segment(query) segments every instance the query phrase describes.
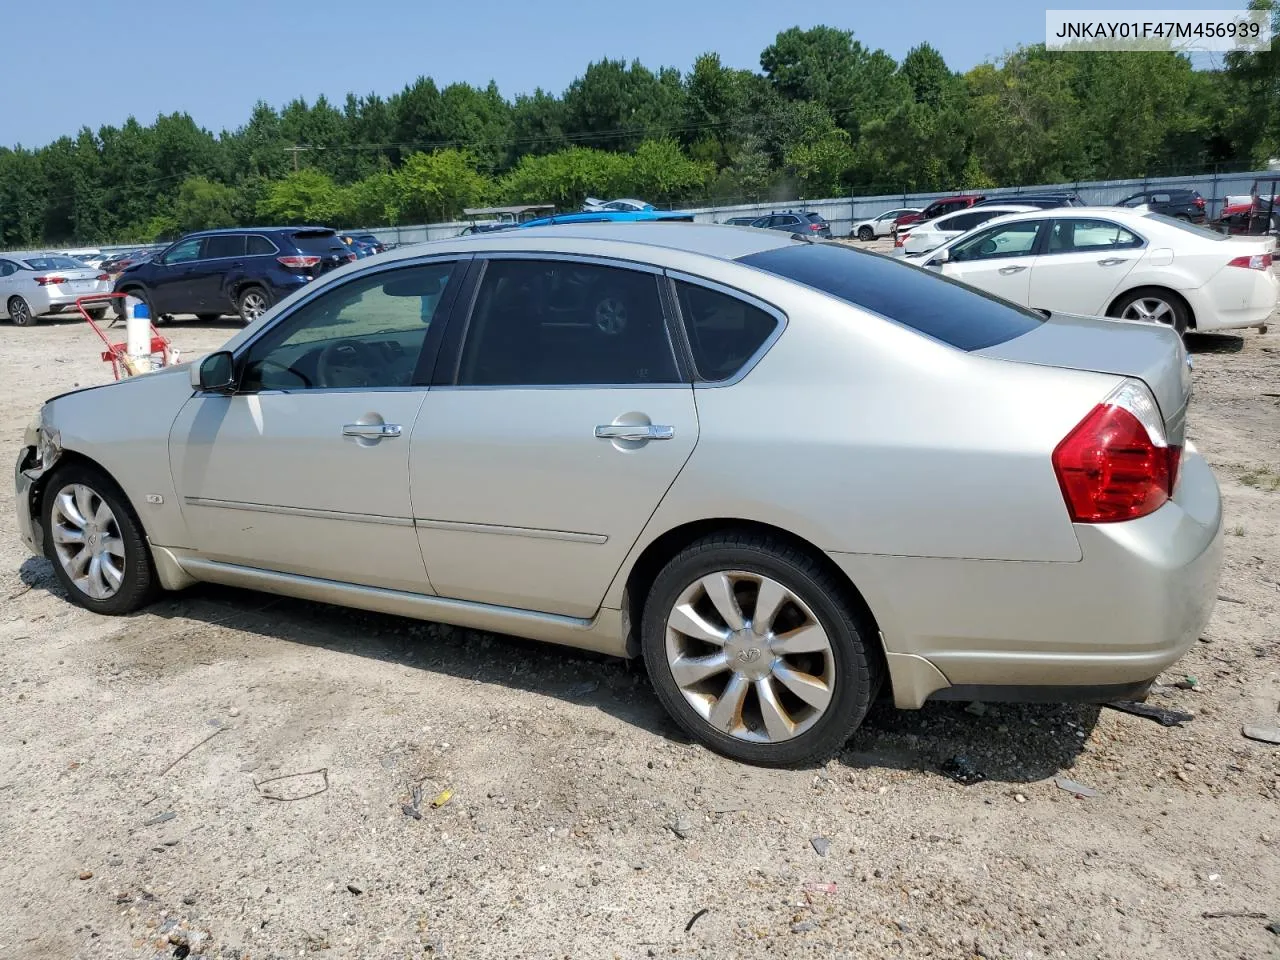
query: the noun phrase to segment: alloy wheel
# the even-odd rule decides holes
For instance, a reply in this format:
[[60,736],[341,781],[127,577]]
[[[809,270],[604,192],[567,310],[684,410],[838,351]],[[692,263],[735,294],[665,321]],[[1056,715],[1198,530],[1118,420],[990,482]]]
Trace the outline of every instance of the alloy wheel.
[[241,299],[241,312],[244,319],[248,322],[255,321],[267,311],[268,307],[265,296],[257,291],[249,291]]
[[8,303],[8,311],[13,322],[18,326],[26,326],[32,324],[32,316],[29,305],[22,297],[15,297]]
[[666,657],[673,679],[687,702],[713,729],[748,742],[773,743],[792,739],[813,727],[825,713],[834,695],[836,665],[831,640],[809,606],[794,592],[775,579],[751,572],[727,570],[703,575],[680,594],[668,616],[666,626]]
[[1168,302],[1156,297],[1147,296],[1136,299],[1125,308],[1121,315],[1121,319],[1160,323],[1172,326],[1176,320],[1176,313]]
[[56,494],[51,511],[51,536],[57,560],[76,587],[92,600],[105,600],[115,595],[123,583],[126,563],[124,542],[117,519],[104,498],[87,485],[76,483],[64,487]]

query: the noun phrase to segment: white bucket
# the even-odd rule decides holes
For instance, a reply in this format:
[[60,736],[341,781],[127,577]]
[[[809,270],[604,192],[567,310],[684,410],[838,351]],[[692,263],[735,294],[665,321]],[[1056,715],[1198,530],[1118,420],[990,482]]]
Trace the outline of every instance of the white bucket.
[[126,351],[136,372],[143,372],[152,369],[151,344],[151,322],[145,304],[132,297],[126,299]]

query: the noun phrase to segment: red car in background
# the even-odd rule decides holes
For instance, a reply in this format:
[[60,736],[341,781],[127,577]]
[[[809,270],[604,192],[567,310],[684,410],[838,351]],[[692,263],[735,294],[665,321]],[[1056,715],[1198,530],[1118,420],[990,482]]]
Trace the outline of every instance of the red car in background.
[[958,195],[937,200],[929,204],[922,212],[905,214],[895,221],[895,231],[900,227],[921,222],[927,222],[941,216],[968,208],[986,199],[984,195]]

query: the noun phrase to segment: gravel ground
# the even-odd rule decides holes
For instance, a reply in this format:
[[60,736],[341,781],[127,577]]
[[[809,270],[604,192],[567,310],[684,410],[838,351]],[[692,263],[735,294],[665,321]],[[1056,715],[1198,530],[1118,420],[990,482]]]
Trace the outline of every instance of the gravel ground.
[[[98,618],[63,600],[47,562],[27,557],[17,542],[9,483],[0,484],[0,765],[0,958],[83,958],[725,957],[1256,958],[1280,955],[1280,846],[1280,749],[1242,738],[1242,723],[1280,723],[1280,386],[1280,335],[1273,333],[1193,338],[1196,388],[1190,434],[1215,467],[1225,495],[1229,534],[1221,601],[1203,639],[1154,691],[1150,702],[1195,714],[1180,728],[1096,707],[934,704],[914,714],[879,705],[842,755],[821,768],[778,772],[736,766],[686,742],[662,714],[638,666],[506,638],[226,589],[197,587],[127,619]],[[24,330],[0,324],[0,461],[11,464],[26,422],[44,397],[110,377],[84,324],[62,319]],[[168,333],[188,355],[214,348],[236,328],[182,323]],[[939,765],[961,755],[986,779],[967,787],[941,774]],[[1054,784],[1064,776],[1097,792],[1084,798]]]

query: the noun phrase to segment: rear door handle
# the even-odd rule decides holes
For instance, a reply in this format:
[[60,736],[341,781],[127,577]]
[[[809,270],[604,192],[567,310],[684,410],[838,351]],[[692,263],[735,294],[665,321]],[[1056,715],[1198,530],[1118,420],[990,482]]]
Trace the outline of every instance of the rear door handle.
[[1110,257],[1112,258],[1105,258],[1097,261],[1098,265],[1103,266],[1113,266],[1128,262],[1127,258]]
[[630,441],[669,440],[674,437],[675,431],[673,426],[661,425],[626,424],[608,424],[595,426],[594,436],[599,439],[623,440]]
[[400,424],[389,424],[385,423],[371,424],[356,423],[344,425],[342,432],[343,436],[365,439],[382,439],[395,438],[401,436],[402,428]]
[[999,268],[998,273],[1002,275],[1009,275],[1016,274],[1028,268],[1024,265],[1012,265]]

